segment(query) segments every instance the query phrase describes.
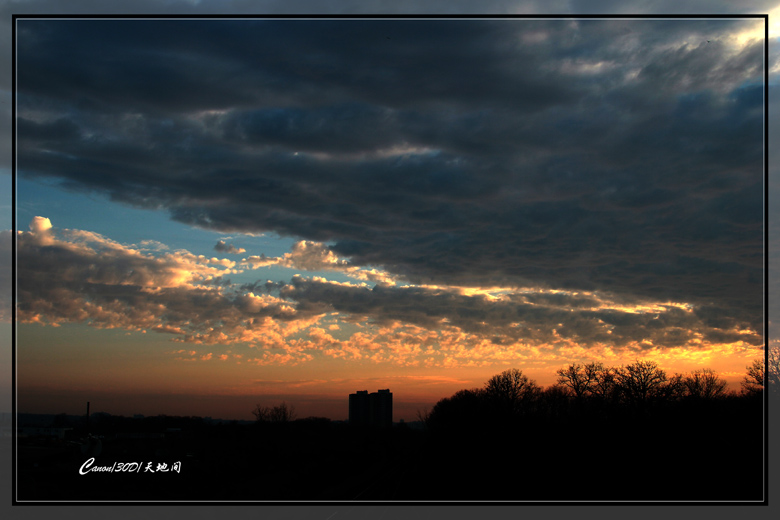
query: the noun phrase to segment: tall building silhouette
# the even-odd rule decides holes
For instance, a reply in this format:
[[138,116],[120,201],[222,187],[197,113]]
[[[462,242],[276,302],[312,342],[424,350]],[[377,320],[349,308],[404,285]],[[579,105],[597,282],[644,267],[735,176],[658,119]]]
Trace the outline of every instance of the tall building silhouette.
[[369,395],[367,390],[363,390],[349,395],[349,423],[357,425],[369,425]]
[[369,395],[369,424],[380,427],[391,427],[393,422],[392,415],[392,394],[388,388]]
[[385,389],[369,394],[367,390],[359,391],[349,395],[349,424],[364,425],[383,428],[392,426],[392,394],[389,389]]

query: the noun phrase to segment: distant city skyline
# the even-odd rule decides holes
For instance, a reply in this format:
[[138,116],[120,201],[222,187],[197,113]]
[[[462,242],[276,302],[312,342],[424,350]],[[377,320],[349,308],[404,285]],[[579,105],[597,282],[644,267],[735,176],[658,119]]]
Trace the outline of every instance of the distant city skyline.
[[751,362],[764,356],[763,137],[764,67],[763,19],[506,19],[498,20],[18,20],[17,30],[17,230],[5,230],[3,244],[18,240],[17,399],[20,413],[78,413],[89,400],[97,413],[190,415],[249,420],[255,404],[293,403],[300,416],[348,417],[347,396],[359,389],[393,389],[394,419],[415,420],[417,412],[461,389],[481,387],[488,378],[512,366],[546,387],[556,383],[555,371],[569,364],[596,361],[615,366],[648,358],[672,374],[710,367],[736,388]]

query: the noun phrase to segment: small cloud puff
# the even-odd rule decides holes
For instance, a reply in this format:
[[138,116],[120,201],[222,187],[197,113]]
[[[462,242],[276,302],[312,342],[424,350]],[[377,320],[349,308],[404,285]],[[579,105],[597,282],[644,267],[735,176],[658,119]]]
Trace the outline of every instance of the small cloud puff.
[[30,231],[34,233],[42,233],[47,231],[51,229],[52,225],[50,220],[51,219],[39,216],[35,216],[31,221],[29,225]]
[[214,245],[214,250],[225,253],[232,254],[239,254],[247,252],[244,248],[237,248],[232,244],[228,244],[223,240],[219,240],[215,246]]
[[264,255],[256,256],[250,256],[243,261],[255,268],[273,265],[279,265],[285,267],[309,271],[334,270],[347,267],[348,263],[347,260],[341,259],[334,254],[325,244],[304,240],[293,244],[291,253],[286,253],[281,257],[268,258]]
[[158,241],[154,240],[141,240],[139,249],[143,250],[152,251],[159,251],[168,250],[169,248],[168,246]]
[[308,271],[340,271],[353,278],[364,281],[368,281],[392,285],[396,284],[396,277],[384,271],[351,265],[348,260],[339,257],[324,243],[303,240],[295,243],[292,247],[291,252],[287,253],[280,257],[268,257],[262,254],[258,256],[251,256],[243,260],[243,266],[250,266],[255,269],[268,266],[275,265]]

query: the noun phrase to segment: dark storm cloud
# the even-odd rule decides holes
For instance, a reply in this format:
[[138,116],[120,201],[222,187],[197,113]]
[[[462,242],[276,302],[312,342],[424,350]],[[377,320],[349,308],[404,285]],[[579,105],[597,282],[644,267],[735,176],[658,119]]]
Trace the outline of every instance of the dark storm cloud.
[[723,307],[759,329],[762,291],[762,41],[736,49],[727,37],[754,22],[722,20],[350,21],[21,21],[19,25],[19,167],[21,174],[59,177],[67,186],[96,189],[121,202],[167,209],[175,220],[223,231],[270,231],[333,244],[331,249],[354,264],[381,267],[412,282],[463,285],[495,284],[590,290]]
[[511,23],[490,24],[459,20],[422,28],[420,21],[386,21],[360,22],[331,20],[297,21],[103,21],[99,22],[71,20],[66,27],[57,22],[31,21],[20,23],[18,46],[25,73],[19,75],[27,94],[49,97],[53,81],[57,83],[58,96],[78,108],[107,111],[134,109],[171,112],[254,106],[286,107],[298,104],[320,106],[346,99],[401,106],[464,104],[539,110],[575,94],[553,74],[541,71],[545,55],[520,49],[509,40],[516,32]]

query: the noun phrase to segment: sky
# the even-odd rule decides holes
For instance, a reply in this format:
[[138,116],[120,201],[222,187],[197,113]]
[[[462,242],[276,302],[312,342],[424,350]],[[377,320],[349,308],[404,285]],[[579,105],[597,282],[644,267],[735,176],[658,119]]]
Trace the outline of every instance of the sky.
[[250,420],[253,405],[293,404],[300,415],[346,419],[349,392],[387,388],[394,392],[395,419],[416,420],[416,413],[460,389],[476,387],[506,368],[518,368],[543,386],[554,384],[557,368],[594,361],[613,366],[651,359],[671,374],[710,367],[736,386],[752,360],[764,357],[763,19],[242,20],[21,20],[17,27],[17,229],[2,231],[4,248],[17,240],[17,401],[19,412],[82,413],[87,400],[95,411],[123,414],[197,415]]

